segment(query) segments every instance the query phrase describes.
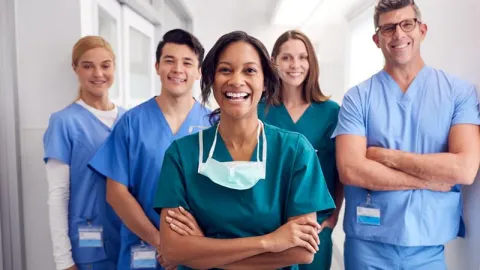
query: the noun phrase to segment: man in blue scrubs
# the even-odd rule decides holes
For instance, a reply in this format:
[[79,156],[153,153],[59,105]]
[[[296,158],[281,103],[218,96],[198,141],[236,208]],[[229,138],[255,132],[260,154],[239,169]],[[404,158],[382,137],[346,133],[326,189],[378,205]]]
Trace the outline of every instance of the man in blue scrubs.
[[119,122],[106,142],[90,161],[90,166],[103,175],[107,176],[107,201],[114,209],[123,222],[121,233],[121,248],[118,269],[161,269],[156,260],[156,250],[160,247],[159,224],[159,216],[153,209],[153,202],[162,165],[165,151],[174,140],[210,126],[209,119],[209,111],[192,98],[192,92],[193,84],[200,78],[200,68],[204,55],[204,49],[198,40],[188,32],[177,29],[166,33],[157,48],[155,67],[160,78],[162,87],[160,95],[151,99],[128,111]]
[[479,166],[480,158],[479,114],[477,97],[473,86],[444,72],[425,65],[420,54],[420,45],[427,33],[427,26],[422,22],[420,11],[412,0],[380,0],[376,7],[374,20],[376,29],[373,40],[382,51],[386,62],[384,69],[346,93],[340,112],[338,125],[332,136],[336,138],[337,162],[341,181],[345,184],[346,206],[344,224],[345,235],[345,269],[414,269],[437,270],[446,269],[444,254],[444,244],[464,233],[460,186],[472,184]]

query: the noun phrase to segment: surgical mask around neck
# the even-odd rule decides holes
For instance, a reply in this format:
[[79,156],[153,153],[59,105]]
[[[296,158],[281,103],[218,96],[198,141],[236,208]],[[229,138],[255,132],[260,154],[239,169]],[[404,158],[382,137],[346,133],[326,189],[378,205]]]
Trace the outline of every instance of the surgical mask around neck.
[[[205,163],[203,163],[203,131],[199,131],[199,160],[198,173],[199,173],[207,177],[212,181],[217,184],[231,189],[244,190],[252,188],[260,180],[266,178],[266,165],[267,143],[264,127],[262,131],[263,124],[260,120],[257,132],[257,161],[241,161],[221,162],[212,158],[216,144],[218,132],[218,124],[217,126],[213,143],[210,150],[209,155]],[[259,157],[260,141],[260,132],[262,133],[263,144],[262,159],[261,161]]]

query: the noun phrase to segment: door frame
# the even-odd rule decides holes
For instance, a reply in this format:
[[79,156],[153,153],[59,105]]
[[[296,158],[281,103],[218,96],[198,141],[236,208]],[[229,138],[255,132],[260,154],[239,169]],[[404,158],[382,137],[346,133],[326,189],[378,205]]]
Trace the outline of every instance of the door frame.
[[15,0],[4,0],[0,2],[0,31],[2,34],[0,41],[0,263],[0,270],[17,269],[25,269],[25,258],[22,219],[22,201],[20,179],[21,179],[20,158],[20,133],[18,105],[17,62],[15,19]]

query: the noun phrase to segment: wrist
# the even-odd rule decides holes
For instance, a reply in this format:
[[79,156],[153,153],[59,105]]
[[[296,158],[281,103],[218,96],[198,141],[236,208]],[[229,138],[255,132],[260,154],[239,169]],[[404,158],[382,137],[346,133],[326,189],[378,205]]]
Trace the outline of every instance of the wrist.
[[152,238],[151,242],[155,248],[159,248],[161,245],[160,237],[160,233],[157,231],[153,233],[152,234]]
[[69,270],[73,270],[77,269],[75,264],[74,263],[72,264],[71,265],[67,267],[61,268],[59,269]]
[[267,235],[260,236],[259,239],[259,246],[262,252],[263,253],[272,252],[274,245],[274,244],[272,241],[273,237],[272,239],[271,234],[265,234]]

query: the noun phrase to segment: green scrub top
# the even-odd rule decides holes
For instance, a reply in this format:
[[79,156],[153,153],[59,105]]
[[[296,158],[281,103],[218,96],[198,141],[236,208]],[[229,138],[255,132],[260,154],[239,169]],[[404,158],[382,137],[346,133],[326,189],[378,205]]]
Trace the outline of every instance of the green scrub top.
[[260,119],[266,123],[283,129],[300,133],[304,135],[314,148],[316,152],[321,165],[322,171],[329,190],[333,196],[336,184],[339,180],[335,156],[335,141],[330,138],[338,122],[339,105],[335,101],[328,100],[324,102],[315,102],[310,105],[295,124],[284,105],[274,106],[270,106],[265,111],[265,103],[261,102],[258,107],[258,115]]
[[[199,137],[197,133],[180,139],[172,143],[165,155],[154,203],[155,210],[160,212],[162,208],[173,208],[182,206],[193,214],[206,237],[221,239],[258,236],[264,235],[274,231],[287,222],[289,218],[315,212],[320,215],[335,209],[335,204],[328,191],[318,159],[311,145],[303,135],[281,129],[265,124],[264,129],[267,141],[266,178],[261,180],[252,188],[245,190],[237,190],[226,188],[215,183],[208,178],[198,173],[199,157]],[[233,161],[219,132],[213,156],[217,161],[224,162]],[[203,130],[203,157],[205,162],[213,142],[216,126]],[[262,151],[263,143],[261,138],[258,146]],[[256,161],[256,148],[251,160]],[[284,269],[297,269],[296,265]]]
[[[292,118],[283,104],[278,106],[270,106],[265,110],[265,103],[261,102],[258,108],[258,115],[261,120],[267,123],[283,129],[300,133],[304,135],[315,149],[330,193],[334,194],[336,183],[340,182],[336,165],[335,150],[335,141],[330,138],[338,122],[339,105],[333,101],[328,100],[324,102],[315,102],[310,105],[296,122],[293,122]],[[332,229],[324,227],[319,236],[321,243],[318,251],[315,255],[314,261],[308,265],[300,265],[299,270],[330,270],[332,254],[332,238],[331,240]],[[330,214],[325,215],[317,215],[318,221],[323,222]]]

